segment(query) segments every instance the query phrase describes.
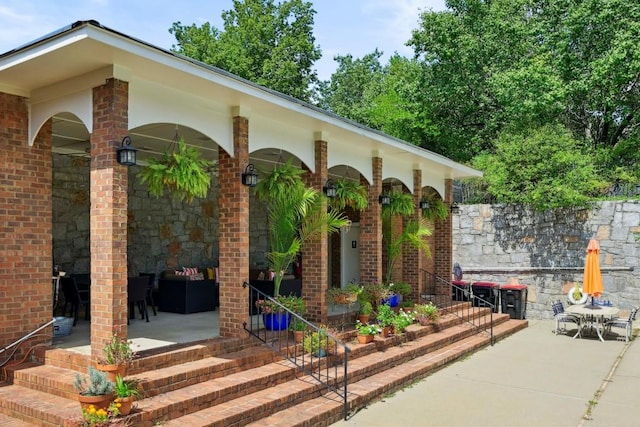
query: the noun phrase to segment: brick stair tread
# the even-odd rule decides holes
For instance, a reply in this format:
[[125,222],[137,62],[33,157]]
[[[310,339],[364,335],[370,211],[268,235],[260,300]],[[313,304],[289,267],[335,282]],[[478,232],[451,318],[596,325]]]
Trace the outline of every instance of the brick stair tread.
[[15,409],[29,407],[28,416],[47,421],[52,426],[63,424],[62,420],[69,419],[80,415],[80,406],[77,400],[73,400],[55,395],[45,392],[17,385],[13,385],[0,388],[0,413],[10,416]]
[[[139,380],[143,386],[147,383],[147,389],[152,391],[149,395],[154,395],[167,390],[163,388],[169,385],[174,389],[183,385],[189,385],[202,381],[202,378],[209,378],[213,376],[220,376],[227,372],[239,371],[251,364],[258,366],[270,363],[279,358],[271,349],[260,346],[222,355],[218,357],[208,357],[141,373],[126,376],[130,379]],[[77,393],[73,385],[77,372],[69,369],[47,365],[36,365],[15,372],[14,384],[37,389],[43,391],[55,392],[64,397],[71,398]]]
[[33,424],[25,422],[15,418],[2,414],[0,414],[0,426],[5,427],[33,427]]
[[197,397],[197,405],[209,405],[213,402],[224,402],[233,398],[238,393],[245,393],[262,388],[269,387],[294,377],[296,373],[294,366],[286,361],[279,361],[255,368],[244,370],[217,378],[184,387],[152,397],[137,401],[138,408],[143,411],[152,413],[160,411],[186,413],[195,409],[193,399]]
[[[367,376],[359,381],[348,384],[348,407],[353,408],[362,408],[368,403],[415,380],[423,378],[452,362],[489,344],[489,336],[474,335],[455,342],[447,346],[412,359],[393,369],[383,371],[373,375]],[[343,400],[335,394],[327,394],[304,402],[246,425],[253,427],[281,427],[328,425],[341,419],[343,415]],[[515,321],[505,322],[494,329],[495,337],[503,338],[526,326],[527,321]]]
[[[310,377],[305,376],[298,379],[289,381],[271,389],[261,390],[254,393],[191,413],[171,420],[162,425],[169,427],[174,426],[206,426],[243,425],[249,422],[255,422],[259,423],[263,416],[277,410],[284,405],[283,411],[291,410],[295,414],[299,405],[306,405],[305,401],[297,402],[298,396],[320,391],[320,386]],[[413,351],[417,354],[422,350],[433,345],[433,339],[428,336],[404,343],[402,347],[391,347],[383,352],[374,352],[349,361],[349,377],[364,375],[366,379],[385,373],[388,367],[406,363],[413,365],[414,356],[410,361],[404,360],[407,353]],[[460,324],[446,330],[449,334],[456,335],[470,330],[470,325]],[[474,348],[488,343],[490,338],[486,335],[474,336],[463,339],[478,343]],[[429,352],[424,355],[432,357],[440,352],[450,353],[459,341],[453,343],[434,352]],[[377,372],[370,375],[372,365]],[[295,409],[288,408],[296,402]]]

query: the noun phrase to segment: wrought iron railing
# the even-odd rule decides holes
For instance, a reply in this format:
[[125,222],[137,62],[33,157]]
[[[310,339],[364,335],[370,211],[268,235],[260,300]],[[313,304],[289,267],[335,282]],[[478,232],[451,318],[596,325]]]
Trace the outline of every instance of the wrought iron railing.
[[[460,318],[465,322],[469,324],[480,333],[485,333],[489,335],[490,339],[490,344],[494,346],[493,315],[496,310],[497,306],[492,302],[473,294],[471,283],[467,287],[457,285],[423,269],[423,283],[424,289],[421,297],[424,302],[432,302],[439,309],[445,312],[450,313]],[[478,310],[489,308],[489,316],[478,316]],[[492,292],[497,292],[497,289],[493,289]]]
[[[249,289],[249,298],[248,305],[249,311],[248,320],[243,323],[244,329],[250,334],[271,347],[299,369],[319,382],[322,386],[342,399],[343,403],[343,416],[346,421],[348,415],[347,392],[347,386],[348,378],[347,373],[349,348],[338,338],[327,332],[326,328],[322,328],[308,321],[296,313],[290,310],[275,299],[259,290],[245,281],[242,286]],[[290,317],[289,325],[304,325],[305,336],[312,348],[319,349],[318,354],[314,355],[305,352],[302,343],[296,343],[293,332],[286,328],[282,330],[267,330],[264,324],[263,317],[255,303],[260,300],[268,301],[272,307],[277,307],[276,311]]]

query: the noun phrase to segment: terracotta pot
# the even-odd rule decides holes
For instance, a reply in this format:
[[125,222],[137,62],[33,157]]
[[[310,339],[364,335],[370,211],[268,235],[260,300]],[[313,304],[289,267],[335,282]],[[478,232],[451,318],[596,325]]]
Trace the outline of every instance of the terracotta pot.
[[387,337],[391,334],[392,328],[389,326],[383,328],[381,333],[382,337],[386,338]]
[[117,373],[124,378],[126,371],[126,364],[114,365],[109,365],[97,364],[96,369],[100,371],[106,372],[110,381],[115,382]]
[[304,336],[304,331],[293,331],[294,339],[296,344],[302,343]]
[[134,403],[134,398],[132,397],[121,397],[116,399],[116,402],[120,404],[119,411],[121,416],[122,415],[129,415],[132,409],[133,401]]
[[357,319],[363,324],[368,324],[370,317],[370,315],[368,314],[358,314]]
[[108,408],[114,397],[112,394],[106,395],[90,396],[79,394],[77,396],[80,403],[82,409],[87,409],[91,404],[97,409],[102,409],[106,410]]
[[359,344],[366,344],[372,342],[374,339],[374,335],[372,335],[358,334],[357,336]]

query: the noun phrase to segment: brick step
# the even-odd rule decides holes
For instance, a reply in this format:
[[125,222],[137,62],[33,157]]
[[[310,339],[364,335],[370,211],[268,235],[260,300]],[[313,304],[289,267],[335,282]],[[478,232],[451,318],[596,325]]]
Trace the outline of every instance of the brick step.
[[[416,381],[424,378],[442,368],[490,344],[488,335],[478,334],[463,339],[439,349],[411,359],[410,363],[406,363],[373,375],[366,376],[358,381],[349,383],[348,411],[352,412],[387,394],[398,390]],[[299,427],[327,426],[343,418],[343,401],[332,392],[327,394],[304,402],[248,424],[253,427],[265,426],[274,427]],[[528,323],[526,320],[510,320],[494,327],[494,339],[500,340],[526,327]],[[214,425],[212,424],[183,424],[192,427],[198,425]]]
[[[208,422],[203,424],[195,419],[221,420],[219,425],[244,424],[319,396],[326,390],[310,378],[302,377],[299,370],[265,346],[257,347],[253,341],[254,347],[248,347],[246,342],[223,347],[234,351],[214,357],[210,356],[177,364],[176,359],[186,352],[191,357],[199,351],[192,346],[171,350],[165,355],[161,353],[148,355],[140,359],[151,358],[165,367],[127,376],[140,380],[146,397],[136,403],[138,409],[128,418],[129,425],[151,426],[174,419],[182,420],[184,425],[215,425]],[[15,370],[16,384],[0,388],[0,412],[39,426],[52,426],[71,425],[79,416],[79,405],[72,384],[77,371],[51,366],[38,366]],[[382,372],[392,366],[399,366],[412,359],[441,348],[476,333],[470,325],[453,316],[443,315],[436,328],[411,325],[407,333],[387,338],[376,337],[374,344],[356,344],[355,335],[341,334],[349,346],[349,381],[359,381]],[[480,322],[489,319],[488,310],[478,310]],[[508,320],[508,315],[492,315],[496,323]],[[296,376],[301,377],[304,381],[295,381]]]
[[[292,410],[295,414],[297,406],[306,401],[318,397],[326,389],[309,376],[304,376],[269,389],[263,389],[251,394],[194,412],[175,419],[162,420],[164,426],[208,426],[245,425],[289,408],[295,406]],[[421,337],[414,341],[409,341],[401,346],[390,347],[384,351],[378,351],[354,358],[355,351],[350,352],[348,371],[349,382],[362,380],[383,373],[396,366],[400,366],[424,354],[431,354],[431,349],[441,344],[442,349],[456,346],[456,342],[475,336],[478,343],[474,348],[489,343],[489,336],[484,334],[477,335],[469,324],[459,324],[440,333]],[[354,350],[359,346],[375,346],[375,344],[356,344],[348,343],[349,347]],[[377,336],[375,340],[389,340],[390,338],[383,339]],[[501,325],[501,329],[495,328],[495,332],[505,328]],[[343,372],[341,367],[338,371]]]
[[[150,397],[188,385],[194,384],[223,376],[250,368],[261,366],[281,359],[281,357],[266,347],[253,347],[217,357],[209,357],[180,364],[132,375],[127,375],[128,379],[138,380],[145,396]],[[77,393],[73,385],[77,372],[73,370],[45,365],[39,365],[18,370],[14,374],[14,385],[33,389],[74,400]]]
[[[255,340],[248,338],[239,339],[218,337],[212,339],[186,344],[178,344],[139,352],[128,368],[128,374],[134,374],[156,369],[177,365],[185,362],[199,360],[207,357],[233,353],[256,346]],[[86,373],[88,368],[91,364],[90,356],[69,350],[44,346],[34,349],[34,360],[39,364],[75,370],[82,373]]]
[[68,420],[78,420],[80,416],[80,405],[78,401],[51,394],[37,390],[15,385],[0,388],[0,413],[28,423],[33,426],[48,427],[57,427],[65,425],[71,425]]
[[25,422],[15,418],[10,417],[6,415],[0,414],[0,426],[7,427],[31,427],[34,425],[33,424]]

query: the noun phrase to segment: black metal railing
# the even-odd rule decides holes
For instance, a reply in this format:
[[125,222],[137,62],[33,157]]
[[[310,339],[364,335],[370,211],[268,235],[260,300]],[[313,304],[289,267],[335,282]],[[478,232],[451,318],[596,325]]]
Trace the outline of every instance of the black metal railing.
[[[437,308],[446,313],[451,313],[470,325],[480,333],[485,333],[489,335],[490,339],[490,344],[494,346],[493,317],[493,313],[496,312],[497,305],[489,300],[476,295],[474,295],[471,282],[466,286],[460,286],[455,284],[425,270],[423,270],[423,284],[424,288],[421,298],[424,302],[432,302]],[[489,316],[478,316],[478,310],[489,308]],[[491,292],[498,292],[498,289],[492,289]]]
[[[249,289],[249,296],[248,307],[249,311],[248,320],[243,323],[244,329],[251,335],[273,348],[304,373],[312,377],[328,390],[336,394],[343,402],[343,416],[346,421],[348,415],[347,394],[347,373],[349,348],[338,338],[327,332],[326,328],[320,327],[308,321],[298,314],[290,310],[275,299],[259,290],[245,281],[242,286]],[[290,319],[286,324],[294,326],[278,330],[267,330],[264,324],[263,317],[256,303],[259,301],[269,301],[270,306],[277,307],[276,311]],[[316,356],[305,352],[302,343],[296,343],[292,329],[299,329],[300,324],[304,326],[306,339],[310,347],[318,350]]]

